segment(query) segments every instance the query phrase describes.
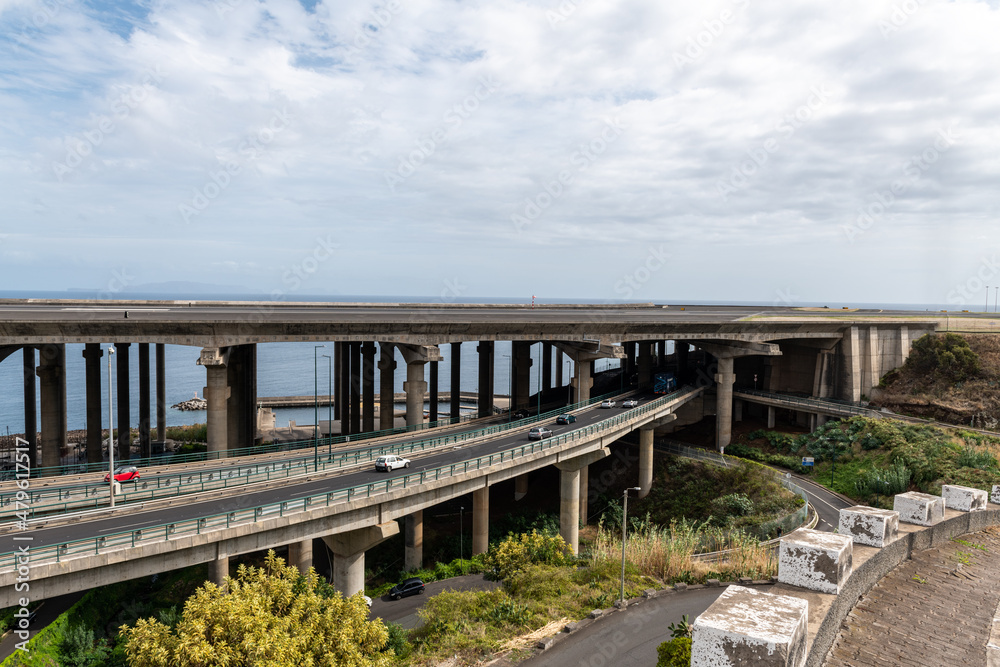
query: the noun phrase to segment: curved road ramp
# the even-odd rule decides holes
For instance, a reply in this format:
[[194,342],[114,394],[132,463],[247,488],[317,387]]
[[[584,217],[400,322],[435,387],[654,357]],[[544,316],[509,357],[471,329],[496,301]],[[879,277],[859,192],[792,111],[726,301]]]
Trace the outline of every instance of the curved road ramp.
[[[914,553],[956,544],[953,539],[1000,524],[1000,485],[994,487],[990,498],[981,490],[945,485],[941,497],[914,492],[895,496],[893,511],[857,506],[841,510],[839,532],[834,534],[801,528],[780,539],[778,583],[768,593],[733,585],[693,623],[692,667],[720,667],[751,664],[766,667],[819,667],[825,663],[837,636],[856,603],[890,572],[913,557]],[[881,664],[924,665],[926,633],[912,628],[911,656],[898,654],[883,659],[861,660],[846,664]],[[953,573],[957,580],[970,580],[971,571],[963,573],[964,560],[956,559]],[[874,642],[890,628],[868,628]],[[983,655],[980,664],[986,664],[987,641],[974,648]],[[978,586],[997,597],[994,586]],[[995,603],[989,610],[988,626],[994,617]],[[904,600],[902,613],[914,612]],[[955,617],[951,622],[960,626],[964,619]]]

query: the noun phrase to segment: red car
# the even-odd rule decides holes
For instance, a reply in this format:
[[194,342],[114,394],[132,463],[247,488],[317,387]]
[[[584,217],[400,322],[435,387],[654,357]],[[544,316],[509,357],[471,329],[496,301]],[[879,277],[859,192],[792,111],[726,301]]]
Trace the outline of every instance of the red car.
[[[136,466],[122,466],[115,469],[114,474],[116,482],[135,482],[139,480],[140,476]],[[105,482],[109,482],[110,474],[105,476]]]

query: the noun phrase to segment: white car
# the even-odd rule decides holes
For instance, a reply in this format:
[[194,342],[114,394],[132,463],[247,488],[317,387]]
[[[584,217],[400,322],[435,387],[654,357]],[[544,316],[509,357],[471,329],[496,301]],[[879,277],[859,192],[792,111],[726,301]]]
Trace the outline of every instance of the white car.
[[629,399],[622,402],[622,408],[634,408],[639,405],[639,401],[636,399]]
[[611,408],[615,407],[616,403],[614,400],[604,400],[600,405],[601,408]]
[[378,457],[375,462],[375,471],[391,471],[398,468],[409,468],[410,464],[410,460],[399,456],[390,454]]

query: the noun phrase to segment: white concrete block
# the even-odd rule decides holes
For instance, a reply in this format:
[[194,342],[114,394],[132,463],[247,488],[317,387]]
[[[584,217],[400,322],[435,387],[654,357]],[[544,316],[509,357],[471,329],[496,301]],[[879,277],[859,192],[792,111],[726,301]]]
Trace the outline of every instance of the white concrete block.
[[945,504],[943,497],[916,492],[908,492],[901,494],[897,494],[894,498],[894,510],[899,512],[899,521],[925,526],[933,526],[944,519]]
[[944,500],[946,508],[969,512],[987,509],[988,495],[986,491],[962,486],[950,485],[943,485],[942,490],[942,496]]
[[804,599],[761,592],[757,590],[734,585],[729,587],[705,612],[695,619],[693,626],[691,663],[692,667],[725,667],[737,665],[752,665],[766,667],[800,667],[805,664],[808,614],[808,602]]
[[825,593],[837,594],[852,571],[853,540],[851,536],[806,529],[799,529],[781,538],[779,552],[779,582]]
[[1000,504],[1000,485],[994,485],[992,489],[991,502],[995,504]]
[[852,537],[854,543],[881,548],[895,540],[898,536],[899,512],[863,506],[855,506],[840,510],[838,530],[840,534]]

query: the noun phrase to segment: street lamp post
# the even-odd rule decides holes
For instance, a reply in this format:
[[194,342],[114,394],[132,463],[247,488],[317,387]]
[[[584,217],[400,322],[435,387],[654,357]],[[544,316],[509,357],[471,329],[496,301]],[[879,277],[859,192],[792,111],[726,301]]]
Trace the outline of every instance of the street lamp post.
[[115,506],[114,486],[115,482],[114,475],[114,425],[113,418],[112,357],[116,351],[114,347],[109,345],[108,351],[109,405],[109,443],[108,447],[109,457],[109,478],[110,500],[110,508]]
[[463,560],[464,550],[464,506],[460,506],[460,560]]
[[329,384],[328,407],[328,460],[332,455],[332,420],[333,410],[332,374],[333,370],[332,363],[332,355],[320,355],[328,359],[329,369]]
[[995,297],[994,312],[998,311],[997,310],[998,293],[1000,293],[1000,287],[994,287],[995,291]]
[[318,349],[322,347],[327,347],[324,345],[316,345],[314,348],[314,471],[318,471],[318,370]]
[[986,299],[985,306],[986,312],[990,312],[988,310],[988,295],[990,286],[986,285]]
[[626,540],[627,518],[627,505],[628,493],[631,491],[640,491],[641,487],[631,487],[625,489],[623,493],[623,506],[622,529],[622,541],[621,578],[620,601],[624,605],[624,589],[625,567]]

